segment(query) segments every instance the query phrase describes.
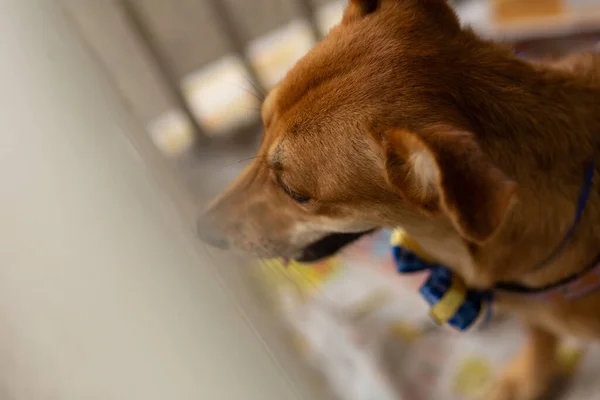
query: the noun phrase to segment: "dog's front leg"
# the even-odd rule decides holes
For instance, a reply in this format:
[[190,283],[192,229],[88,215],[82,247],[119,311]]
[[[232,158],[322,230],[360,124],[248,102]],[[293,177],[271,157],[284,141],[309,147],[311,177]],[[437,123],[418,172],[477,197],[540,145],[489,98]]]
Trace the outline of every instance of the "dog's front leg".
[[559,369],[557,354],[560,339],[555,335],[543,329],[530,325],[526,325],[527,332],[526,343],[517,356],[508,366],[501,378],[492,391],[489,400],[537,400],[544,396],[550,389],[554,378],[558,375]]

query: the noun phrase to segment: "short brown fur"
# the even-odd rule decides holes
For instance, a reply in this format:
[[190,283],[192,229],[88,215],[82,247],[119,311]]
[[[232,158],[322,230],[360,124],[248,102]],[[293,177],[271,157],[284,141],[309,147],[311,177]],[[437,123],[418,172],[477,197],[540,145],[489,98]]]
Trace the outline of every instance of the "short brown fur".
[[[269,96],[262,110],[266,131],[257,159],[207,211],[207,217],[233,246],[260,256],[293,256],[306,245],[330,232],[351,232],[377,227],[403,226],[427,250],[462,276],[471,287],[490,288],[496,283],[510,281],[535,287],[550,284],[582,270],[598,257],[600,238],[600,197],[596,177],[584,217],[568,247],[550,264],[537,268],[562,239],[573,220],[586,164],[600,160],[600,57],[587,53],[553,63],[531,63],[518,59],[507,48],[481,40],[469,30],[461,29],[453,12],[442,0],[351,0],[341,24],[301,60]],[[557,369],[554,354],[559,336],[572,335],[591,340],[600,339],[600,291],[575,301],[539,304],[518,296],[499,296],[497,304],[522,318],[529,330],[530,341],[490,397],[497,400],[534,400],[543,394]],[[301,205],[289,197],[291,192],[312,198]]]

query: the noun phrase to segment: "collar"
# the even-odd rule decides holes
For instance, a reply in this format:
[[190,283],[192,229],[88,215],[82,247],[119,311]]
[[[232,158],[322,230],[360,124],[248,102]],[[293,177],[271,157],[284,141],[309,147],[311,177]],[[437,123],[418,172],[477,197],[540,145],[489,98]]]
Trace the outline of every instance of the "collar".
[[[515,293],[540,301],[560,301],[577,299],[600,289],[600,258],[585,270],[556,283],[540,288],[533,288],[511,283],[501,283],[495,286],[493,290],[480,291],[467,288],[463,281],[447,267],[438,263],[423,251],[418,244],[403,231],[398,228],[392,235],[391,244],[398,272],[406,274],[429,271],[429,276],[419,291],[431,308],[430,315],[439,325],[447,324],[463,332],[475,326],[487,323],[491,315],[491,306],[495,292]],[[580,222],[588,201],[593,181],[595,167],[592,162],[586,170],[584,183],[578,201],[573,223],[559,244],[536,268],[540,268],[550,263],[566,248]]]
[[543,260],[536,266],[536,269],[541,268],[555,260],[558,255],[565,249],[568,244],[581,220],[582,216],[587,204],[592,187],[595,168],[595,164],[591,162],[586,169],[585,174],[585,180],[578,199],[574,220],[571,226],[557,247]]

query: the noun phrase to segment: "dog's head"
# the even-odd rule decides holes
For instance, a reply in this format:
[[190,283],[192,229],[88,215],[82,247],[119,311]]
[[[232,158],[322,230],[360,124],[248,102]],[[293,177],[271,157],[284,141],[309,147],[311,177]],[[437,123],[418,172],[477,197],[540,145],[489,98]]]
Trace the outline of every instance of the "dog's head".
[[456,64],[459,50],[477,39],[470,32],[462,31],[454,12],[441,0],[351,0],[345,12],[342,23],[300,61],[268,96],[262,108],[265,133],[258,155],[242,174],[208,209],[203,219],[203,229],[211,227],[210,241],[217,244],[227,244],[262,257],[283,256],[310,262],[330,255],[362,235],[380,227],[421,226],[444,219],[464,239],[476,243],[486,241],[502,223],[515,186],[490,162],[455,104],[453,94],[460,82],[449,65]]

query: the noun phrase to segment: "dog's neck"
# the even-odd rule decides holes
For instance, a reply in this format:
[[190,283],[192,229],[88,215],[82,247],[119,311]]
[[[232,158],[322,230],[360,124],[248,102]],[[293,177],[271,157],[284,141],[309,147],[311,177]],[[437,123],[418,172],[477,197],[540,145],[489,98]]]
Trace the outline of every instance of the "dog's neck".
[[578,196],[584,181],[585,167],[593,160],[600,166],[600,115],[597,103],[600,96],[600,86],[592,78],[578,75],[567,70],[533,64],[520,60],[503,50],[488,46],[484,57],[480,54],[472,57],[465,55],[461,58],[462,84],[459,100],[463,113],[482,146],[498,166],[519,183],[518,201],[497,235],[487,244],[480,247],[469,247],[474,262],[468,267],[476,271],[460,271],[477,286],[486,286],[501,281],[513,281],[534,286],[551,283],[584,269],[600,252],[600,200],[597,187],[593,187],[589,202],[582,221],[577,228],[569,246],[552,262],[539,268],[534,268],[550,254],[563,238],[573,221]]
[[[548,171],[552,170],[565,171],[565,167],[573,167],[575,172],[579,170],[580,163],[597,155],[600,141],[600,115],[597,111],[600,86],[587,77],[567,70],[526,62],[500,48],[487,45],[487,55],[462,56],[464,64],[461,68],[461,94],[458,98],[463,112],[482,145],[486,147],[494,161],[509,174],[514,173],[520,178],[524,171],[513,170],[525,166],[534,170]],[[537,182],[540,177],[536,172],[532,177]],[[519,163],[515,166],[514,157],[519,157]],[[600,83],[600,69],[596,74]]]

